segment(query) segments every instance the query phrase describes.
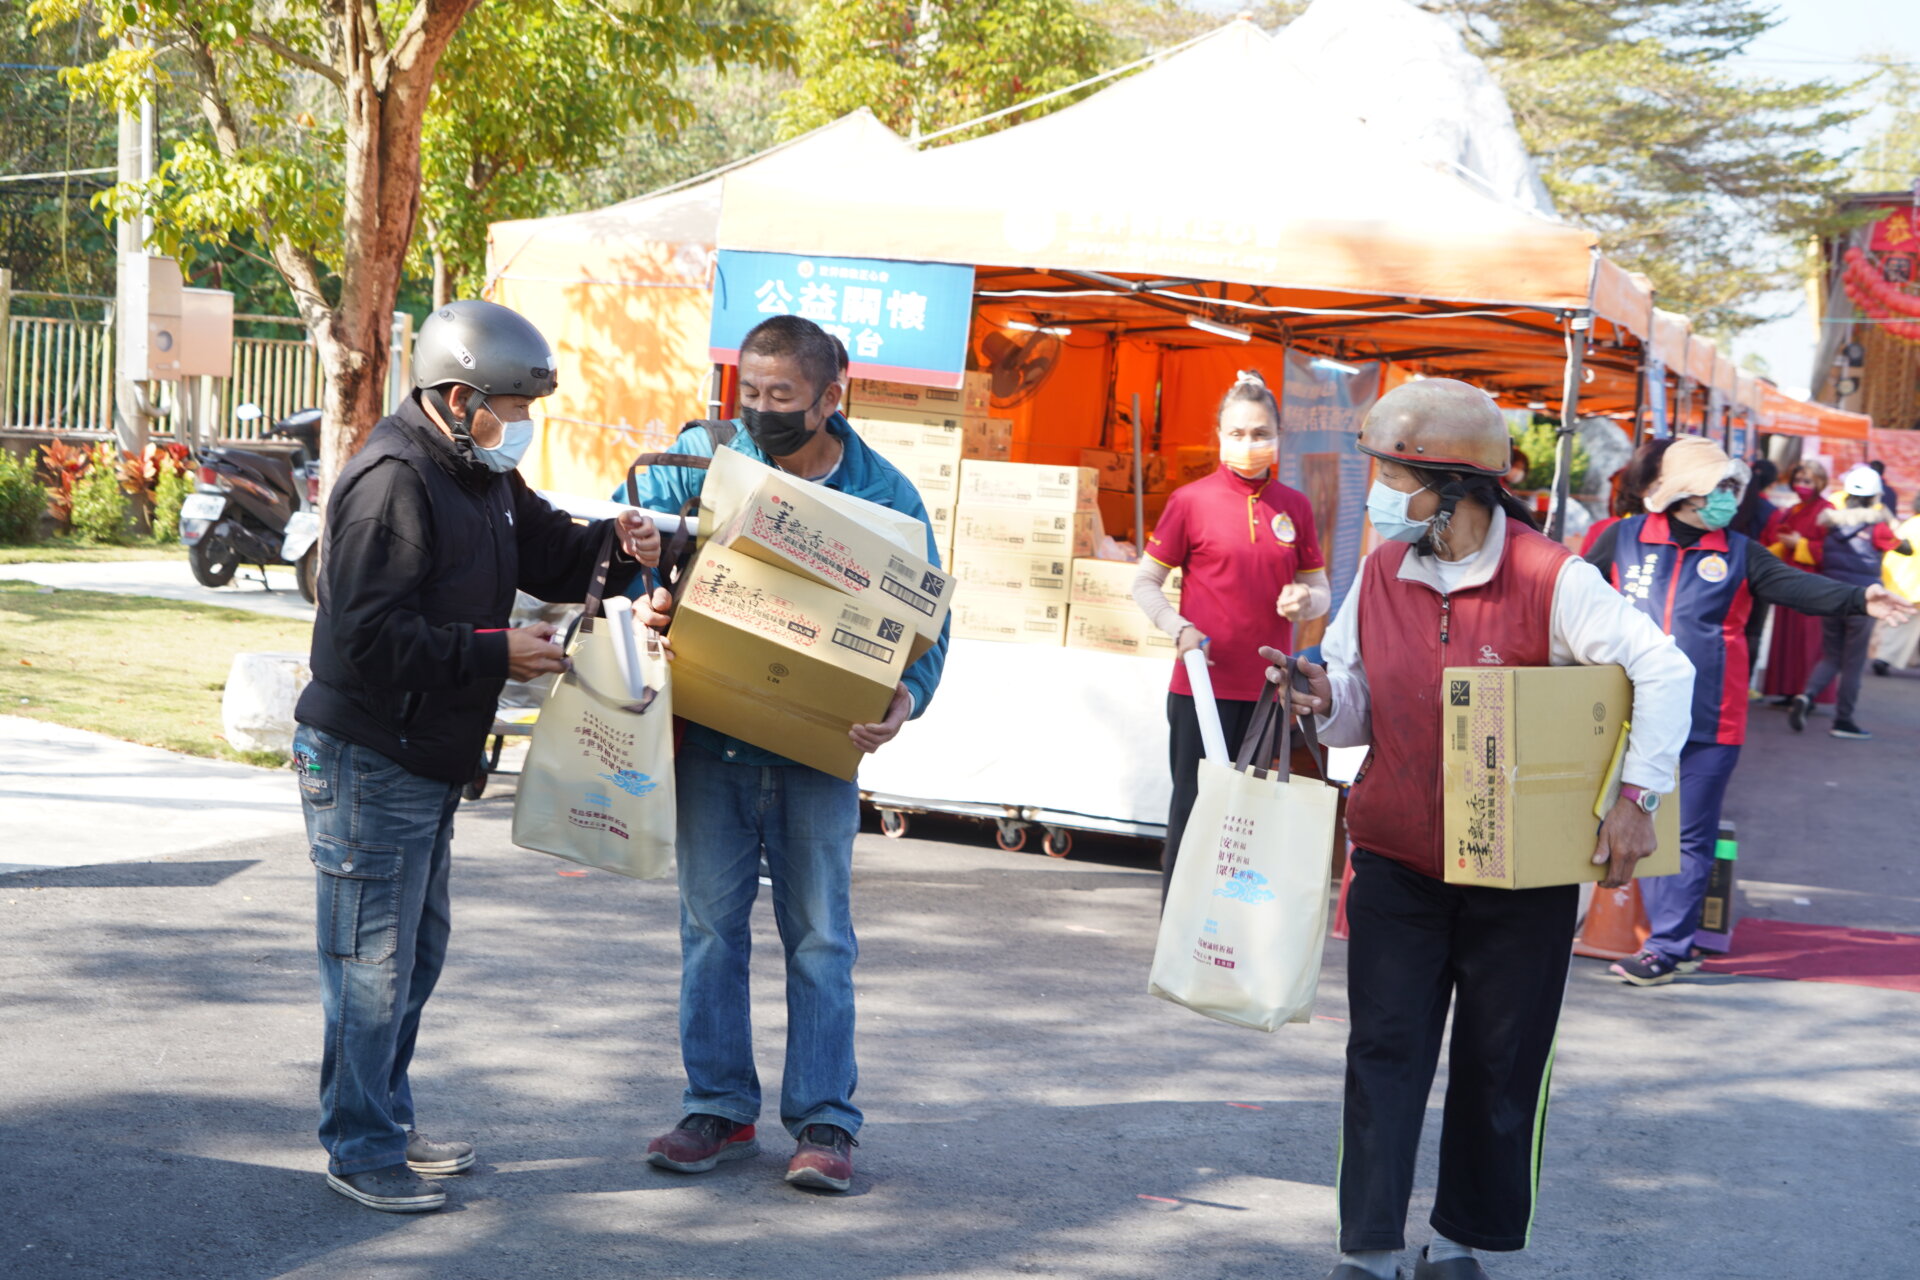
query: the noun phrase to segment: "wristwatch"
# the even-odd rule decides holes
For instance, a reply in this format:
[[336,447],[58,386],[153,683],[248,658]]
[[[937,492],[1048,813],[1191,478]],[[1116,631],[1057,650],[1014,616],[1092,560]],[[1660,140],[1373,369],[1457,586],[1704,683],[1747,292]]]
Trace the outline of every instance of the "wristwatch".
[[1635,805],[1648,815],[1652,815],[1657,811],[1662,798],[1660,793],[1629,784],[1623,783],[1619,789],[1619,796]]

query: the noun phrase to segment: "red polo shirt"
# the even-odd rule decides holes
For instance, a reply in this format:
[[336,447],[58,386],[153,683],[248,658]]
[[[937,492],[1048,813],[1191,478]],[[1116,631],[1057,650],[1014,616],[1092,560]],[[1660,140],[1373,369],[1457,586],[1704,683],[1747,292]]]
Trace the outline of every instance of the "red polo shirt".
[[[1307,496],[1273,479],[1248,480],[1222,465],[1214,474],[1174,491],[1147,544],[1147,554],[1159,563],[1184,570],[1180,614],[1210,639],[1211,677],[1217,698],[1250,701],[1259,697],[1266,664],[1257,651],[1264,645],[1291,651],[1292,625],[1276,611],[1279,592],[1301,573],[1326,567]],[[1184,664],[1176,663],[1171,686],[1174,693],[1192,694]]]

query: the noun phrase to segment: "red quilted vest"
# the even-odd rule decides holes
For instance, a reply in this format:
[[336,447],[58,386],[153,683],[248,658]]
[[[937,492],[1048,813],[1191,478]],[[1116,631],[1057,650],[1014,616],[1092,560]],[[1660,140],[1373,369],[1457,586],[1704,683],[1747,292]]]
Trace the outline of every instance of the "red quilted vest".
[[1371,554],[1363,576],[1357,616],[1361,656],[1371,694],[1371,756],[1350,795],[1347,820],[1352,843],[1436,879],[1443,878],[1442,671],[1448,666],[1544,666],[1550,664],[1551,610],[1558,576],[1570,550],[1509,519],[1500,563],[1489,582],[1444,596],[1423,583],[1402,580],[1398,575],[1411,546],[1389,542]]

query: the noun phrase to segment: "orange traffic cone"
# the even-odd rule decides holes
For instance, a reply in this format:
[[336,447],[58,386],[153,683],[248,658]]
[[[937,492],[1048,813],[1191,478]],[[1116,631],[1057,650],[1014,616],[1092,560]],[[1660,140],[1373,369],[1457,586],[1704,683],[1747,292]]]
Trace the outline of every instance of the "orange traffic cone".
[[1573,945],[1573,953],[1580,956],[1612,960],[1625,959],[1637,953],[1651,931],[1636,880],[1622,889],[1608,889],[1596,886],[1585,922]]
[[1337,901],[1332,930],[1332,937],[1339,940],[1348,940],[1349,932],[1346,907],[1351,884],[1354,876],[1354,871],[1349,847],[1349,855],[1346,861]]

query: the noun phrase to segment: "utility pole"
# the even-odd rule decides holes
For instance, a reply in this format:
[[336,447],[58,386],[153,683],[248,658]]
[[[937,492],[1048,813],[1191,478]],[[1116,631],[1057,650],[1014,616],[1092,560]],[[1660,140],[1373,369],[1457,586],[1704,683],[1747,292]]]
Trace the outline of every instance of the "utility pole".
[[[122,218],[115,222],[117,267],[114,324],[115,391],[114,420],[117,441],[123,454],[138,455],[146,450],[155,409],[146,394],[148,344],[146,330],[149,307],[149,273],[145,259],[150,220],[144,216],[136,220]],[[121,184],[145,184],[153,175],[154,90],[151,81],[137,111],[118,111],[117,176]]]

